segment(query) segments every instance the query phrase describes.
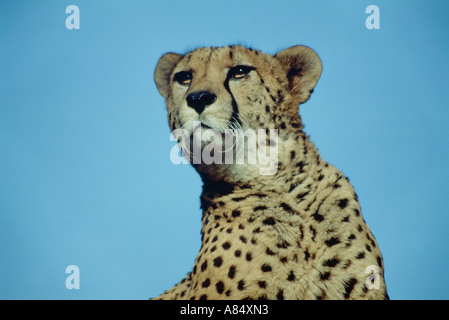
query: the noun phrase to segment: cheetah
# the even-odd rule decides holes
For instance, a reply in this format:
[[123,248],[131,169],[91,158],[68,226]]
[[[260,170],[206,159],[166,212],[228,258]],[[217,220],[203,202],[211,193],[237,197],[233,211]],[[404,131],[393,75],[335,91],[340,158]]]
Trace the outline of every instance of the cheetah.
[[[317,148],[303,129],[298,107],[309,99],[322,73],[322,63],[316,52],[307,46],[294,46],[272,55],[238,45],[199,48],[185,54],[168,52],[160,58],[155,69],[154,79],[159,92],[165,100],[168,112],[168,121],[172,131],[181,129],[191,137],[211,129],[219,135],[225,135],[228,129],[261,129],[277,133],[265,136],[265,147],[276,148],[276,169],[267,174],[261,172],[262,163],[213,162],[209,163],[189,160],[201,177],[203,188],[200,200],[202,213],[201,248],[190,273],[176,285],[154,299],[224,300],[259,299],[277,300],[318,299],[388,299],[384,275],[383,259],[376,240],[362,217],[358,197],[348,179],[335,167],[321,158]],[[205,149],[205,143],[200,139],[199,147]]]

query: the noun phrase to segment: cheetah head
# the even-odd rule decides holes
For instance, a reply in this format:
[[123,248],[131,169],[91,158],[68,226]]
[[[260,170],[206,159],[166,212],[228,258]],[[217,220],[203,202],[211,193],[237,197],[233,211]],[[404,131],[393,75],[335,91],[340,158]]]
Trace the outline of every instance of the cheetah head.
[[[202,135],[206,131],[214,133],[214,139],[206,141],[220,141],[221,146],[224,140],[216,139],[233,133],[232,129],[253,130],[262,130],[274,129],[282,131],[295,131],[303,129],[297,107],[308,100],[321,74],[322,66],[318,55],[310,48],[303,46],[293,46],[274,55],[265,54],[259,51],[238,46],[228,46],[226,47],[207,47],[194,50],[184,55],[173,53],[166,53],[159,60],[155,70],[154,79],[160,93],[166,100],[169,123],[172,131],[181,130],[192,139],[197,135]],[[199,139],[201,148],[207,148],[205,139]],[[217,172],[217,167],[213,165],[216,176],[221,176],[224,172]],[[212,171],[211,166],[207,169],[200,164],[201,171]]]

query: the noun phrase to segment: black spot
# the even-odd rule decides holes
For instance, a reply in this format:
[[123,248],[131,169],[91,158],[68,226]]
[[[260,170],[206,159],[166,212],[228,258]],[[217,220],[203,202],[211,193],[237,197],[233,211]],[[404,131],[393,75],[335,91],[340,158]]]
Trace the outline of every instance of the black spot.
[[348,199],[341,199],[340,201],[339,199],[338,206],[342,209],[346,208],[348,201]]
[[345,217],[340,221],[345,222],[349,222],[349,216],[347,216]]
[[324,281],[324,280],[328,280],[330,277],[331,273],[329,272],[325,272],[324,274],[320,274],[320,279]]
[[311,240],[315,242],[315,240],[317,232],[315,228],[311,225],[310,224],[309,228],[312,233],[312,236]]
[[325,241],[325,244],[329,247],[331,247],[341,242],[340,241],[337,237],[333,237]]
[[351,279],[345,282],[344,285],[345,290],[344,297],[346,299],[348,299],[351,293],[354,288],[354,287],[357,282],[357,280],[353,278],[351,278]]
[[280,126],[282,128],[280,129],[285,129],[286,127],[285,123],[283,121]]
[[236,271],[236,267],[235,266],[231,266],[229,269],[228,276],[230,279],[233,279],[235,275]]
[[267,207],[265,206],[258,206],[254,208],[254,211],[258,211],[267,209]]
[[356,259],[363,259],[365,257],[365,253],[364,252],[360,252],[356,257]]
[[283,202],[279,205],[284,209],[284,210],[288,212],[292,212],[293,211],[291,207],[287,204]]
[[288,281],[294,281],[296,277],[295,276],[293,271],[292,270],[287,278]]
[[214,237],[211,242],[216,242],[218,240],[218,236],[214,236]]
[[340,262],[340,260],[336,258],[331,258],[333,259],[329,259],[323,262],[323,266],[334,267]]
[[238,238],[244,243],[247,243],[247,240],[243,235]]
[[220,281],[216,283],[216,289],[219,294],[222,294],[224,290],[224,283],[221,281]]
[[261,270],[264,272],[270,272],[272,271],[272,267],[271,266],[267,264],[263,264],[261,267]]
[[280,289],[277,294],[277,300],[284,300],[283,290],[281,289]]
[[202,288],[208,288],[210,284],[210,279],[206,279],[202,284]]
[[318,213],[318,210],[316,213],[311,216],[318,222],[320,222],[324,220],[324,216],[322,216],[322,215]]
[[266,218],[263,222],[263,224],[268,225],[274,225],[276,223],[273,217],[268,217],[270,218]]
[[279,99],[278,102],[280,104],[282,103],[284,99],[284,95],[283,95],[281,90],[279,90],[277,91],[278,99]]
[[377,257],[377,262],[379,267],[382,268],[382,260],[378,255]]
[[261,198],[267,197],[267,195],[263,193],[256,193],[249,195],[251,196],[255,196]]
[[301,199],[308,195],[309,193],[309,191],[304,192],[297,195],[297,199]]
[[252,255],[249,251],[246,255],[246,259],[247,261],[251,261],[252,259]]
[[296,154],[294,150],[293,149],[290,153],[291,160],[293,160],[294,159]]
[[241,250],[236,250],[234,254],[235,254],[236,257],[240,257],[241,255]]
[[200,300],[207,300],[207,295],[203,294],[205,295],[201,295],[199,299]]
[[355,212],[356,216],[360,216],[360,211],[358,209],[354,209],[354,214]]
[[291,192],[297,187],[299,183],[292,183],[290,187],[288,192],[290,193]]
[[234,200],[232,201],[238,202],[243,200],[247,198],[245,197],[236,197],[231,199]]
[[221,257],[218,257],[213,260],[214,261],[214,265],[215,267],[219,267],[221,266],[223,261]]
[[207,259],[201,266],[201,270],[202,272],[207,269]]
[[324,300],[324,299],[326,296],[326,292],[323,290],[321,290],[321,294],[317,296],[316,295],[316,300]]
[[233,218],[240,216],[241,214],[242,213],[238,210],[233,210],[232,213],[232,217],[235,217]]
[[231,246],[229,242],[224,242],[226,243],[223,243],[222,247],[224,248],[222,249],[228,250]]
[[267,247],[266,251],[267,255],[275,255],[275,251],[274,253],[270,248]]
[[242,291],[244,288],[245,283],[244,280],[240,280],[237,287],[238,289],[238,290]]
[[266,105],[265,109],[268,114],[270,111],[270,106]]
[[279,248],[285,249],[291,245],[286,241],[287,240],[281,239],[281,243],[280,241],[276,246]]
[[366,245],[366,247],[367,251],[371,252],[371,247],[368,245]]
[[310,257],[310,254],[307,249],[304,253],[305,255],[305,261],[308,261]]
[[288,260],[287,257],[282,257],[281,256],[280,261],[285,264],[285,262],[286,264]]
[[324,175],[322,174],[318,177],[318,181],[321,181],[324,177]]
[[258,284],[260,288],[266,288],[266,282],[264,281],[258,281]]

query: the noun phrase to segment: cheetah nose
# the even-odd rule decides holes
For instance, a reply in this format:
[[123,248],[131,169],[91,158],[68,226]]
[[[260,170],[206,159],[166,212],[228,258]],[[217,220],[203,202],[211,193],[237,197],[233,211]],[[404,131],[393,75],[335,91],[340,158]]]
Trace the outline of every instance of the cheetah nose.
[[202,113],[206,107],[210,105],[216,101],[216,95],[207,91],[197,91],[199,92],[194,92],[189,94],[186,99],[187,101],[188,106],[191,107],[196,110],[198,114]]

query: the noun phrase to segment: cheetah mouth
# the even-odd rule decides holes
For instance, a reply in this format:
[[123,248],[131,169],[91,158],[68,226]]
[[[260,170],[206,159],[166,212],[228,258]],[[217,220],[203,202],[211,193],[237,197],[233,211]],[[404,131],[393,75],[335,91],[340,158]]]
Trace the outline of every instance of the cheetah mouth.
[[221,131],[216,129],[215,129],[208,125],[202,121],[198,121],[198,123],[196,124],[194,123],[192,134],[199,130],[214,130]]
[[204,122],[200,121],[197,123],[194,121],[192,132],[190,135],[190,138],[192,141],[196,139],[197,143],[199,142],[203,148],[207,144],[213,143],[217,146],[219,145],[224,146],[229,139],[233,140],[238,133],[230,128],[226,128],[222,129],[216,128]]
[[213,164],[216,165],[256,165],[261,175],[273,175],[277,170],[277,129],[270,129],[268,134],[266,129],[258,129],[257,131],[250,129],[243,130],[242,128],[232,129],[228,128],[221,130],[212,127],[210,123],[206,123],[199,121],[192,121],[189,129],[180,129],[176,133],[175,137],[185,159],[191,164],[204,166]]

